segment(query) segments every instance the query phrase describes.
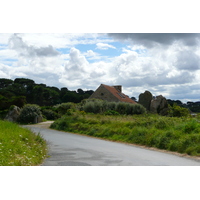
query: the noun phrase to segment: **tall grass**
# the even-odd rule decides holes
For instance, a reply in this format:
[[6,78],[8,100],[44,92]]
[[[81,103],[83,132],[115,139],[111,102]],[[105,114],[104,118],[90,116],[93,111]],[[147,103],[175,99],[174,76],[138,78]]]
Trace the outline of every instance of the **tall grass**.
[[47,145],[45,141],[39,133],[35,134],[29,130],[18,126],[19,125],[9,122],[0,120],[0,166],[31,166],[40,164],[46,156],[47,154]]
[[167,117],[156,115],[147,114],[143,115],[123,116],[107,116],[99,114],[88,114],[82,115],[77,113],[70,116],[64,116],[56,121],[51,125],[51,128],[72,132],[80,133],[92,136],[109,139],[109,140],[126,142],[135,144],[139,144],[151,147],[156,147],[156,148],[169,150],[196,156],[200,156],[200,126],[199,122],[195,119],[189,118],[183,118]]

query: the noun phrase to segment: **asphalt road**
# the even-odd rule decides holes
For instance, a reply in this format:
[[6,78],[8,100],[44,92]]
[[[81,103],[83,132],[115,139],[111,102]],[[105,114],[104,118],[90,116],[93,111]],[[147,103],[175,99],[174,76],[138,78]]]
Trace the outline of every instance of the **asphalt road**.
[[47,141],[49,145],[49,153],[50,157],[45,160],[42,166],[200,166],[200,160],[195,159],[181,156],[174,155],[170,153],[162,152],[150,149],[132,145],[122,143],[112,142],[94,138],[81,135],[58,131],[47,128],[47,125],[43,124],[38,124],[36,125],[32,125],[26,126],[36,133],[40,132],[40,133]]

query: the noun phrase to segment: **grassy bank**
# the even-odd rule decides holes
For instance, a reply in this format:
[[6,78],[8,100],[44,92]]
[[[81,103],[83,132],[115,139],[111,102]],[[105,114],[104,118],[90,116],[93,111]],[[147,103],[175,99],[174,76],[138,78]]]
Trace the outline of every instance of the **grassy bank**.
[[31,166],[40,164],[46,156],[47,152],[47,145],[45,141],[40,135],[41,134],[35,134],[30,131],[30,130],[20,127],[16,124],[9,122],[0,120],[0,166]]
[[54,122],[50,127],[54,129],[67,131],[71,132],[84,134],[97,137],[103,138],[115,141],[120,141],[130,143],[143,145],[151,147],[173,151],[181,153],[185,153],[189,155],[200,156],[200,125],[197,119],[189,118],[161,117],[163,116],[144,114],[146,115],[122,116],[108,116],[97,114],[85,114],[78,113],[74,113],[71,115],[66,115],[59,119]]

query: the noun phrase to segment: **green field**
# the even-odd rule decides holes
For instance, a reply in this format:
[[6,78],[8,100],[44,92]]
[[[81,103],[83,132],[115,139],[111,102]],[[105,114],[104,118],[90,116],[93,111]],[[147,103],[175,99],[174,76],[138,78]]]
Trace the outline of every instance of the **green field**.
[[128,143],[144,145],[150,147],[154,147],[167,150],[181,153],[185,153],[189,155],[200,156],[200,124],[197,118],[187,118],[165,117],[157,115],[147,114],[137,115],[133,115],[106,116],[102,114],[87,114],[83,112],[76,112],[74,113],[70,113],[70,115],[66,115],[59,119],[54,122],[50,127],[54,129],[83,134],[106,139],[114,141],[119,141]]
[[0,166],[32,166],[41,164],[47,154],[47,146],[46,141],[42,138],[40,134],[35,134],[29,130],[21,127],[16,124],[9,122],[0,120]]

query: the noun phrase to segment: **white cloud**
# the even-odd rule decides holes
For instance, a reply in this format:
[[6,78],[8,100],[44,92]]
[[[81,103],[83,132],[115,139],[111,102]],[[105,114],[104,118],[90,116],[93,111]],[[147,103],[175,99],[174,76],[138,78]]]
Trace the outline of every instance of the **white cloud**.
[[102,58],[102,56],[100,56],[100,54],[96,52],[95,52],[92,50],[86,50],[88,51],[82,54],[85,55],[88,59],[89,60],[98,60]]
[[18,52],[19,56],[33,57],[48,56],[55,56],[59,55],[59,52],[54,49],[52,45],[50,45],[43,47],[38,47],[26,44],[21,37],[16,34],[14,34],[10,37],[9,44],[11,48],[11,49],[16,50]]
[[104,43],[98,43],[96,44],[97,48],[96,46],[97,49],[106,50],[109,48],[117,49],[115,48],[117,47],[115,47],[112,45],[111,45]]

